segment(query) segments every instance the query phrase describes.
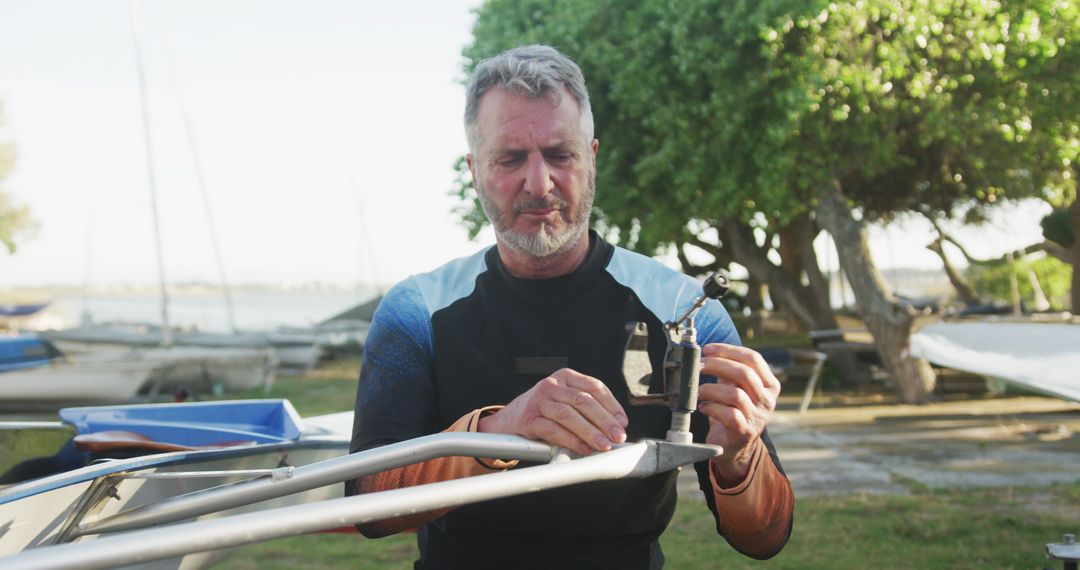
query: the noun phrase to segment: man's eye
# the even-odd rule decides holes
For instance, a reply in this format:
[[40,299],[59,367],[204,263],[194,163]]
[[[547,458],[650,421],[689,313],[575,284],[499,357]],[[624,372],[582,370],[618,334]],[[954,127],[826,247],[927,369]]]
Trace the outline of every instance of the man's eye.
[[554,163],[564,163],[570,161],[573,157],[573,153],[555,153],[548,155],[548,160]]
[[522,162],[523,158],[519,156],[506,156],[498,159],[496,163],[500,166],[514,166],[519,164]]

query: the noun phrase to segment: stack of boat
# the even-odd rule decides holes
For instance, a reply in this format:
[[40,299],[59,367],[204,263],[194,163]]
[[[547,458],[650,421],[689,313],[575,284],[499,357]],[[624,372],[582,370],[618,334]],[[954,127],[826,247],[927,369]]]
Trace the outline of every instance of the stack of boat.
[[276,367],[293,370],[308,370],[317,364],[321,354],[314,334],[299,332],[219,333],[192,331],[171,331],[168,337],[160,326],[146,324],[105,323],[54,331],[45,331],[40,335],[54,344],[64,352],[73,353],[107,350],[160,347],[166,345],[178,347],[195,347],[212,349],[249,350],[272,353]]
[[274,353],[268,349],[181,347],[118,347],[108,350],[66,354],[52,343],[36,336],[20,335],[0,338],[0,404],[5,407],[54,406],[62,403],[111,402],[127,402],[141,394],[151,397],[183,388],[194,393],[238,392],[272,384],[274,376]]

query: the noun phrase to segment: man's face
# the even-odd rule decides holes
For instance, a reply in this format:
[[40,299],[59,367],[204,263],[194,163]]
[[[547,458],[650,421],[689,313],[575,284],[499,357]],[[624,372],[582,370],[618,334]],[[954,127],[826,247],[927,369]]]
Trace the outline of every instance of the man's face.
[[564,90],[559,104],[555,107],[550,98],[533,99],[512,94],[500,89],[493,89],[482,95],[476,120],[477,146],[467,159],[484,211],[496,230],[499,241],[516,251],[534,257],[547,257],[570,249],[586,233],[595,190],[595,158],[598,144],[596,140],[587,140],[581,128],[579,107],[571,95]]

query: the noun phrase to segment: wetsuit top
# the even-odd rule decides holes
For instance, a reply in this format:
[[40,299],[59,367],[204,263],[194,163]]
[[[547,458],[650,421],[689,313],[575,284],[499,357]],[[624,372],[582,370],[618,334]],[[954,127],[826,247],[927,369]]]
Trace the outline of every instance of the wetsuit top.
[[[451,262],[429,273],[414,276],[395,286],[380,303],[368,335],[357,397],[352,452],[440,432],[472,411],[489,405],[506,404],[561,367],[567,367],[604,381],[628,414],[628,440],[665,437],[672,413],[664,407],[630,405],[621,370],[629,322],[646,322],[650,331],[649,354],[657,370],[667,347],[661,324],[678,316],[701,294],[700,283],[651,259],[609,244],[590,231],[590,249],[583,264],[572,273],[551,279],[531,280],[515,278],[506,271],[495,247]],[[657,540],[674,512],[676,471],[647,478],[590,483],[459,507],[424,525],[419,532],[420,568],[536,567],[541,568],[659,568],[663,560]],[[710,301],[695,316],[699,343],[738,343],[740,338],[720,302]],[[708,506],[716,513],[705,461],[697,468]],[[707,419],[695,412],[692,427],[696,441],[704,441]],[[771,460],[780,467],[767,433],[764,438]]]

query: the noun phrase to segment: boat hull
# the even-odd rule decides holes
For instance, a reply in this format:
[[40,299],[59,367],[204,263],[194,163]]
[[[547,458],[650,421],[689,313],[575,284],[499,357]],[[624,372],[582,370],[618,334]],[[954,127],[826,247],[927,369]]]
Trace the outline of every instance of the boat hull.
[[928,325],[911,336],[911,354],[942,366],[995,378],[1052,396],[1080,402],[1080,324],[1061,322],[1042,322],[982,319],[977,321],[940,322]]
[[157,365],[152,362],[99,358],[71,358],[38,367],[9,371],[0,375],[0,404],[17,405],[56,405],[62,403],[90,403],[125,402],[131,400],[147,382]]
[[[96,520],[136,507],[179,495],[247,479],[251,476],[223,476],[143,479],[122,476],[133,473],[140,475],[182,474],[194,471],[220,471],[244,469],[274,469],[286,466],[299,466],[347,454],[348,439],[329,437],[283,444],[266,444],[235,448],[161,454],[91,466],[0,491],[0,557],[47,545],[97,540],[97,534],[71,538],[72,523]],[[232,514],[324,500],[343,496],[343,485],[332,485],[284,497],[206,515],[191,520],[206,520]],[[224,555],[218,551],[190,555],[144,566],[155,568],[203,568],[219,560]]]

